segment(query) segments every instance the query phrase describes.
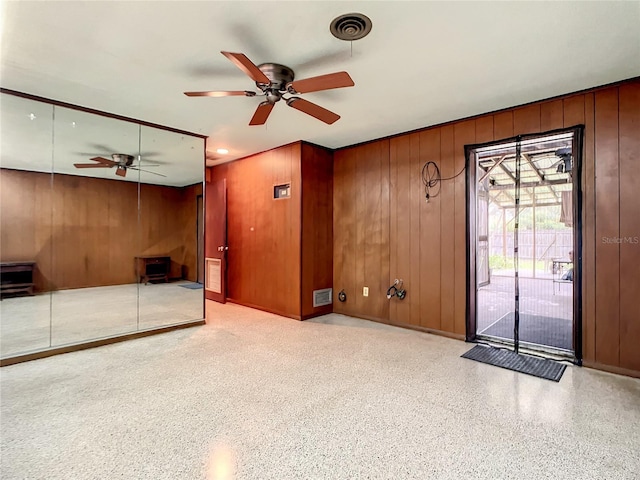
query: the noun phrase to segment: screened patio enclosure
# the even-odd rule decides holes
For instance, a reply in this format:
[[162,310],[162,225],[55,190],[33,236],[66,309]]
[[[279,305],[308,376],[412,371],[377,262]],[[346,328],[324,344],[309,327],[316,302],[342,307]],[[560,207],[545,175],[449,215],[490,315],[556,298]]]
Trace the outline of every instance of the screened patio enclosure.
[[[473,151],[476,164],[475,178],[476,276],[476,334],[478,338],[510,344],[516,341],[527,347],[572,356],[574,351],[574,306],[573,255],[575,242],[574,233],[574,160],[572,155],[574,132],[567,132],[477,148]],[[519,333],[514,332],[517,317]]]

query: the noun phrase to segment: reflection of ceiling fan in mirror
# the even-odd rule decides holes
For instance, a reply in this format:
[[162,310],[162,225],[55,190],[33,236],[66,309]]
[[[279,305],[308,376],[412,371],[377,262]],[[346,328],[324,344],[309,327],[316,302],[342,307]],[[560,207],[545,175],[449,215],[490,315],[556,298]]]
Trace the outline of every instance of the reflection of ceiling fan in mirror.
[[[292,95],[353,86],[354,83],[348,73],[343,71],[300,80],[294,81],[294,71],[289,67],[274,63],[264,63],[257,66],[242,53],[232,53],[224,51],[220,52],[252,79],[261,91],[258,95],[266,97],[265,101],[261,102],[254,113],[249,125],[260,125],[265,124],[276,102],[284,99],[287,105],[314,117],[328,124],[332,124],[340,118],[340,116],[318,105],[296,96],[286,98],[282,95],[287,93]],[[205,96],[213,97],[234,96],[245,96],[252,97],[257,95],[255,91],[206,91],[204,92],[183,92],[188,96],[192,97]]]
[[[96,163],[76,163],[73,165],[77,168],[111,168],[116,167],[116,175],[123,177],[125,177],[128,169],[136,170],[164,177],[167,177],[159,173],[146,170],[139,168],[139,164],[135,165],[133,163],[135,157],[133,155],[114,153],[111,160],[101,157],[94,157],[89,159]],[[145,167],[152,167],[159,166],[159,164],[146,164]]]

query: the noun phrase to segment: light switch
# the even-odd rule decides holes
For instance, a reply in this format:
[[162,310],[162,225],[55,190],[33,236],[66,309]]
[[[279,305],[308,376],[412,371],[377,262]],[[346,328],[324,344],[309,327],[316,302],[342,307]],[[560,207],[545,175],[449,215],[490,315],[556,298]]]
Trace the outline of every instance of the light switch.
[[363,286],[363,296],[368,297],[369,293],[369,288],[365,286],[364,288]]

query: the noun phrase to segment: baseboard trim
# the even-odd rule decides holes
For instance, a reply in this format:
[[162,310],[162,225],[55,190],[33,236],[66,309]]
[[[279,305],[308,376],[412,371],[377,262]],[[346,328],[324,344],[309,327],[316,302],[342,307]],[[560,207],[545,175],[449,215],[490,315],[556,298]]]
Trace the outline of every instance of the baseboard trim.
[[381,318],[364,315],[344,312],[334,310],[333,314],[334,313],[338,314],[366,320],[373,321],[377,323],[381,323],[383,324],[390,325],[389,322],[384,319]]
[[333,311],[334,313],[372,321],[383,324],[412,330],[450,338],[457,340],[466,341],[466,338],[464,334],[460,334],[419,326],[408,324],[390,322],[379,318],[356,314]]
[[445,337],[457,340],[465,341],[465,335],[435,329],[413,325],[408,324],[394,323],[389,323],[389,325],[397,326],[403,328],[409,329],[422,332]]
[[188,328],[205,324],[205,319],[151,329],[133,332],[117,336],[104,338],[83,343],[62,346],[49,349],[36,351],[0,359],[0,367],[2,367],[67,353],[88,349],[154,335],[176,330]]
[[332,310],[328,310],[326,311],[322,311],[304,315],[302,316],[302,320],[306,320],[317,317],[330,314],[334,312]]
[[239,305],[258,310],[297,320],[301,321],[302,317],[299,315],[295,315],[269,308],[244,302],[230,298],[226,298],[227,302]]
[[583,360],[583,366],[585,367],[612,373],[636,378],[640,378],[640,371],[633,370],[599,363],[585,360]]

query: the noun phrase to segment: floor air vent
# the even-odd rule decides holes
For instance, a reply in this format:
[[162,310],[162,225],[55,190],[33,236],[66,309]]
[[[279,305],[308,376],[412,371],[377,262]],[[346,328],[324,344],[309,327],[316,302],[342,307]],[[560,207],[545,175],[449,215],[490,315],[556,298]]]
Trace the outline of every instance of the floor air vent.
[[222,286],[222,263],[220,259],[210,258],[206,258],[206,284],[205,288],[209,291],[220,294],[222,293],[221,284]]
[[332,304],[332,287],[327,289],[315,290],[313,292],[313,308]]

